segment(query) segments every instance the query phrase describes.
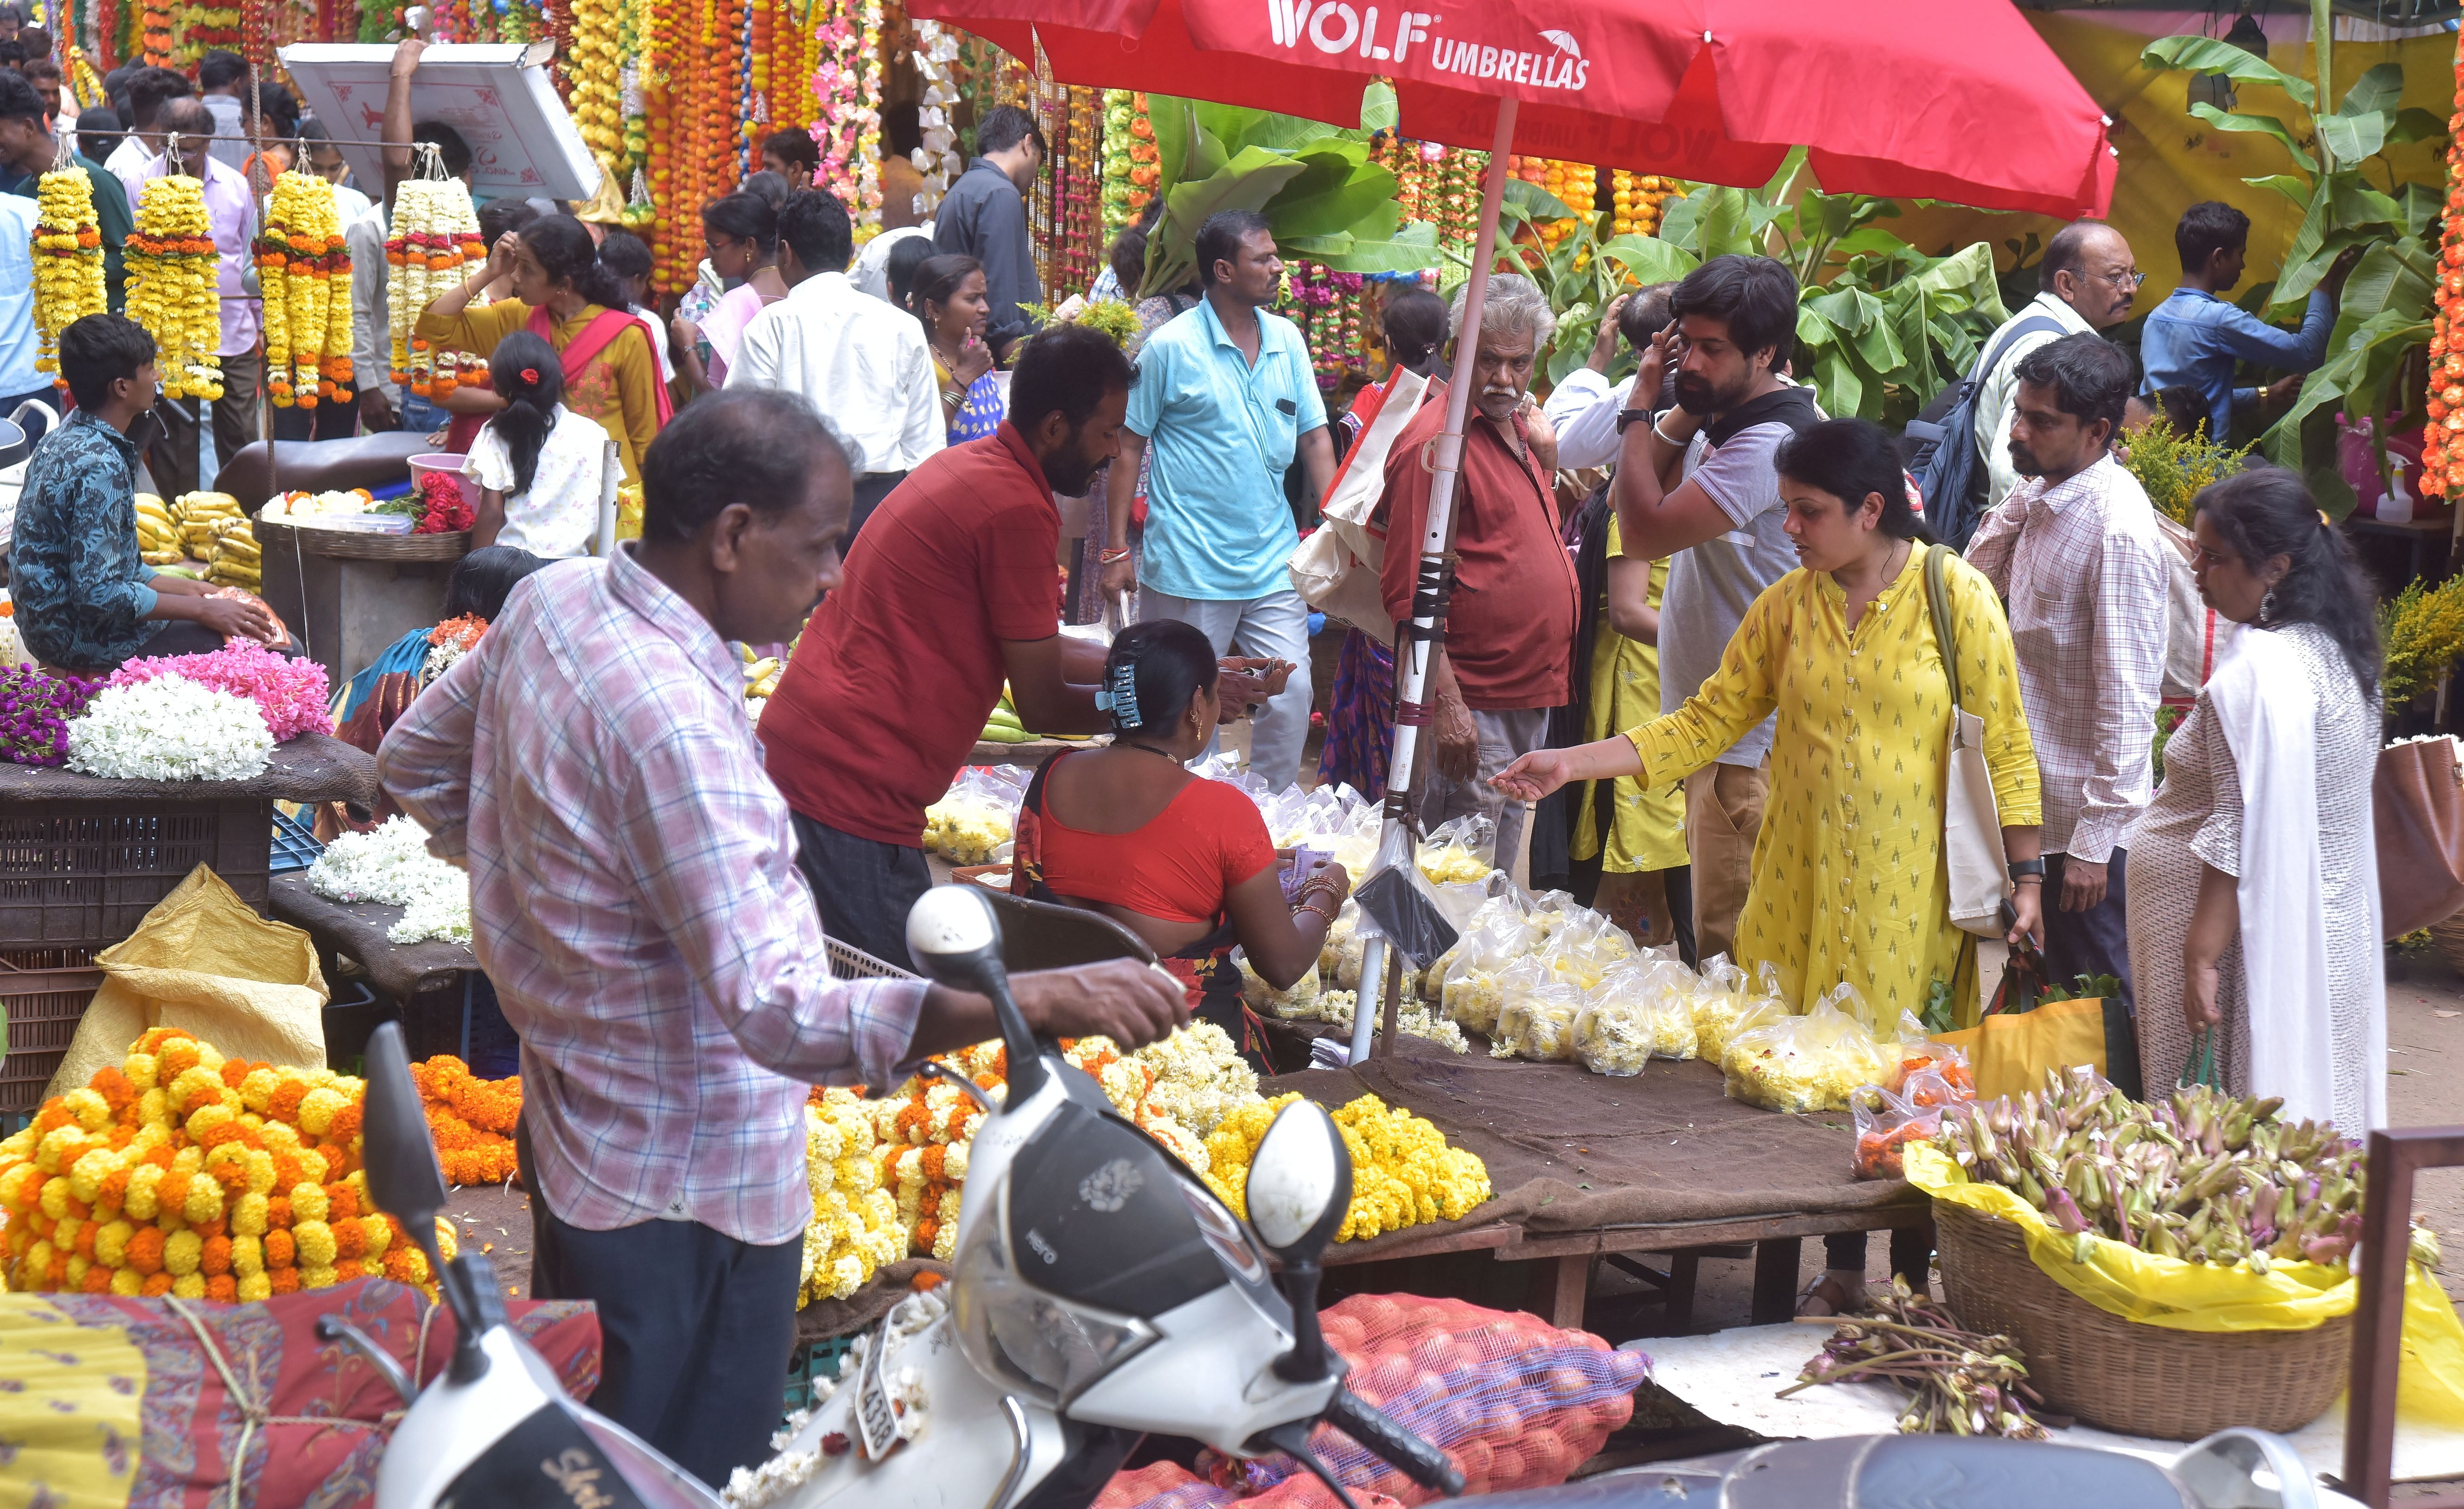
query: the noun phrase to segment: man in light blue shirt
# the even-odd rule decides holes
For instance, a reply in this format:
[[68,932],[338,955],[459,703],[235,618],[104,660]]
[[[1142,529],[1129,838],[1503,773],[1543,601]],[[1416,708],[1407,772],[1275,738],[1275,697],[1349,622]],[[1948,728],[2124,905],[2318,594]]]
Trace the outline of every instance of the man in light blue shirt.
[[[1105,591],[1117,596],[1143,583],[1139,618],[1181,620],[1205,632],[1221,656],[1237,642],[1245,656],[1285,661],[1296,667],[1252,726],[1249,769],[1279,789],[1295,783],[1311,701],[1306,605],[1293,589],[1287,567],[1299,539],[1284,490],[1286,473],[1298,454],[1312,496],[1322,498],[1333,476],[1333,453],[1309,351],[1294,324],[1265,310],[1277,297],[1283,268],[1266,220],[1252,210],[1225,210],[1208,217],[1196,237],[1196,261],[1205,298],[1156,330],[1142,348],[1118,461],[1111,467],[1107,547],[1102,555]],[[1152,456],[1142,568],[1128,550],[1128,525],[1142,456]]]
[[[37,370],[38,341],[34,312],[33,273],[30,249],[38,214],[36,200],[0,193],[0,419],[10,418],[25,401],[37,400],[56,410],[64,407],[50,378]],[[28,440],[39,439],[45,427],[39,414],[30,413],[25,426]]]
[[[2335,318],[2338,295],[2353,258],[2343,256],[2311,294],[2303,321],[2298,333],[2268,324],[2221,296],[2238,283],[2244,272],[2250,220],[2242,211],[2211,200],[2189,206],[2177,226],[2175,238],[2184,272],[2180,286],[2146,317],[2140,348],[2145,371],[2142,391],[2151,395],[2181,385],[2197,391],[2207,413],[2209,440],[2222,445],[2229,439],[2234,410],[2279,406],[2299,387],[2299,375],[2321,364]],[[2264,388],[2233,386],[2236,364],[2246,361],[2296,373]]]

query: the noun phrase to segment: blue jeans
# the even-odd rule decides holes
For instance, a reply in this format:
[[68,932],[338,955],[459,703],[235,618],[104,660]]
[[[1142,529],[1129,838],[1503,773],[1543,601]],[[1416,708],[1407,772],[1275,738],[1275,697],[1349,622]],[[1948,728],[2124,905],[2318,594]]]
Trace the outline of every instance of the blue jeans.
[[1287,588],[1246,601],[1186,600],[1145,587],[1138,596],[1137,610],[1140,622],[1168,619],[1188,623],[1206,635],[1219,656],[1236,653],[1248,657],[1284,659],[1296,665],[1284,691],[1268,701],[1251,723],[1249,769],[1279,791],[1297,782],[1301,754],[1309,733],[1312,695],[1308,607],[1295,591]]
[[429,433],[445,428],[451,421],[452,415],[427,398],[413,394],[407,385],[398,389],[400,425],[403,430]]

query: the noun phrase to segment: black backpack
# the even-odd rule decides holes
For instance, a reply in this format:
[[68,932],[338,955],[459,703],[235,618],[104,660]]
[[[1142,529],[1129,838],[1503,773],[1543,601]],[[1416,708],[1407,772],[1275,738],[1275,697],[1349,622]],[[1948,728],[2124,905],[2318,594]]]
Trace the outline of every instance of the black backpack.
[[2061,332],[2065,327],[2052,316],[2038,315],[2020,319],[1980,361],[1966,379],[1939,394],[1904,429],[1905,464],[1918,485],[1925,503],[1925,521],[1937,539],[1963,552],[1981,519],[1987,492],[1988,470],[1976,445],[1977,395],[2019,338],[2038,332]]

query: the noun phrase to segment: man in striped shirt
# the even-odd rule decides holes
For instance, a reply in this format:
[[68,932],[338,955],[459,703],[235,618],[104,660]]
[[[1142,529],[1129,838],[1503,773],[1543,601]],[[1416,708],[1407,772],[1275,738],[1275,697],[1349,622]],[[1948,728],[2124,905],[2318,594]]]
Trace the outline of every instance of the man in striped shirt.
[[[479,644],[412,704],[379,750],[386,790],[431,833],[430,849],[470,870],[474,950],[523,1042],[523,1170],[536,1216],[535,1297],[594,1300],[605,1338],[605,1372],[591,1403],[713,1484],[764,1456],[794,1333],[803,1233],[810,1218],[802,1110],[809,1083],[894,1083],[901,1061],[996,1036],[988,1001],[917,981],[833,979],[810,891],[797,870],[787,807],[767,776],[743,705],[737,642],[785,641],[839,577],[852,488],[846,453],[806,401],[791,392],[730,391],[696,402],[646,452],[644,538],[607,559],[559,562],[524,581]],[[1019,1003],[1041,1032],[1145,1043],[1187,1018],[1179,989],[1140,964],[1119,962],[1014,978]]]
[[2005,598],[2016,651],[2022,694],[2042,782],[2045,960],[2055,980],[2066,984],[2079,975],[2115,975],[2131,1000],[2122,844],[2125,828],[2151,798],[2151,750],[2167,639],[2167,568],[2151,504],[2138,482],[2109,453],[2133,377],[2129,357],[2099,336],[2079,333],[2029,351],[2018,362],[2009,452],[2024,482],[1982,519],[1966,555]]

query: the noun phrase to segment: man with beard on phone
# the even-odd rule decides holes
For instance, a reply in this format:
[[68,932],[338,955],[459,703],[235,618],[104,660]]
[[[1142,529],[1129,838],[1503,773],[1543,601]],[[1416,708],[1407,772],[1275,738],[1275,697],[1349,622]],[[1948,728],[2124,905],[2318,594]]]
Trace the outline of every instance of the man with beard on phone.
[[[935,452],[880,503],[838,586],[815,611],[759,723],[767,771],[790,806],[802,869],[814,893],[825,934],[906,969],[905,917],[931,882],[922,848],[925,808],[940,799],[962,767],[1007,683],[1021,722],[1037,733],[1092,734],[1111,726],[1095,702],[1107,652],[1102,645],[1060,634],[1059,514],[1053,495],[1082,493],[1098,468],[1118,454],[1133,371],[1119,346],[1092,329],[1060,323],[1027,339],[1014,368],[1008,415],[994,434]],[[1221,688],[1228,711],[1275,689],[1236,674]]]
[[[1661,711],[1673,713],[1711,677],[1747,610],[1761,592],[1797,566],[1772,458],[1782,441],[1822,418],[1811,393],[1784,375],[1793,351],[1798,286],[1785,266],[1771,258],[1730,254],[1711,259],[1681,282],[1671,299],[1672,322],[1644,348],[1632,392],[1656,395],[1665,367],[1675,362],[1675,407],[1624,426],[1613,493],[1624,554],[1639,558],[1672,558],[1660,618]],[[1772,723],[1769,719],[1686,781],[1686,846],[1691,859],[1697,945],[1701,957],[1732,952],[1766,798]]]
[[68,325],[59,339],[60,369],[77,405],[65,423],[44,437],[28,469],[8,558],[15,627],[28,652],[49,668],[106,675],[132,658],[218,650],[231,636],[271,643],[286,637],[267,607],[253,598],[219,596],[205,582],[158,572],[141,559],[134,503],[135,475],[157,399],[156,342],[139,324],[121,316],[95,313]]

